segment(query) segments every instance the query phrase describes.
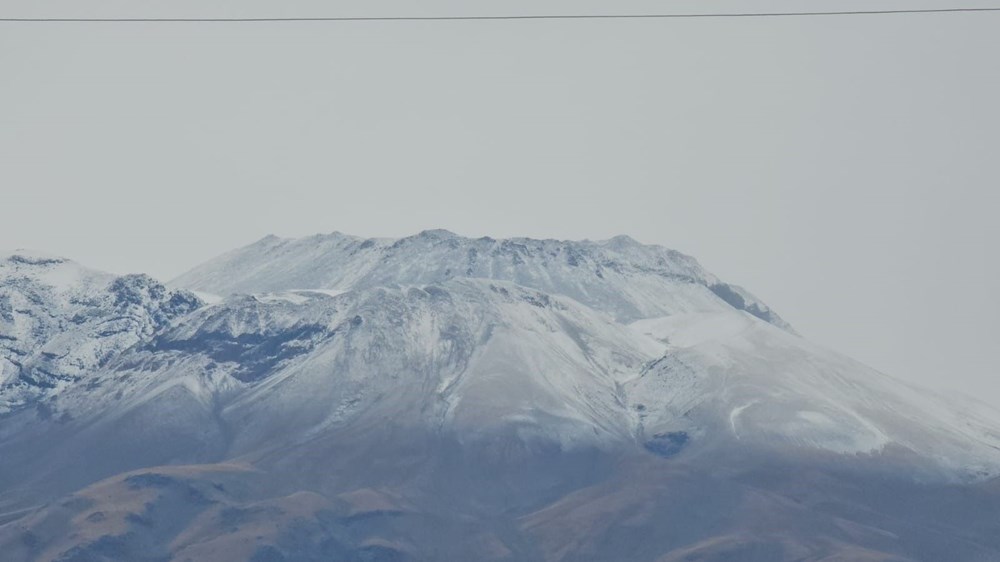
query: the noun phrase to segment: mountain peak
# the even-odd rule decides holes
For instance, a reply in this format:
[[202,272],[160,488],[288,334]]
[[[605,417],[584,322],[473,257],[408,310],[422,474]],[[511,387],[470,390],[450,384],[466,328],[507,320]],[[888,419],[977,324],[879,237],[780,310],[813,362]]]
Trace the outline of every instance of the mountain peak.
[[785,329],[791,329],[775,312],[748,292],[726,284],[704,269],[693,257],[660,246],[645,245],[623,234],[602,242],[519,238],[497,239],[488,237],[468,238],[440,228],[398,239],[358,238],[337,233],[294,239],[281,239],[240,248],[208,262],[173,280],[172,285],[212,294],[263,293],[302,289],[344,290],[369,287],[432,284],[455,278],[482,278],[510,282],[547,293],[569,297],[623,322],[696,311],[743,310]]
[[462,238],[460,236],[453,232],[446,229],[427,229],[418,233],[415,237],[437,239]]
[[629,235],[621,234],[622,235],[617,235],[605,241],[610,245],[625,247],[628,246],[632,247],[637,246],[644,246],[642,244],[630,236]]
[[27,265],[54,265],[71,261],[66,258],[34,250],[26,249],[17,249],[8,253],[0,254],[0,262],[9,262]]

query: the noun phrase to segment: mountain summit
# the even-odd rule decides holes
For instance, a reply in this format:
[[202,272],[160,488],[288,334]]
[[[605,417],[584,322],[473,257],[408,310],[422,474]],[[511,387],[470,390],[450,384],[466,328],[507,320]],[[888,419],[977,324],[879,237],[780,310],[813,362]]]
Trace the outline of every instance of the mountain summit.
[[721,281],[688,255],[658,246],[641,244],[625,235],[601,242],[522,239],[464,238],[445,230],[429,230],[401,239],[362,238],[336,233],[287,240],[272,235],[212,260],[173,280],[171,285],[221,295],[307,289],[347,290],[381,286],[431,284],[458,278],[479,278],[510,282],[550,294],[566,296],[624,322],[681,313],[739,309],[789,331],[790,326],[761,301],[742,288]]
[[[0,550],[11,560],[442,560],[572,561],[1000,560],[1000,416],[985,407],[942,400],[799,337],[775,312],[748,292],[714,277],[689,256],[622,237],[600,242],[467,238],[436,229],[401,239],[363,239],[337,233],[292,240],[268,237],[203,264],[165,286],[145,276],[116,277],[87,270],[61,258],[15,255],[0,264],[0,347],[6,360],[0,405]],[[206,303],[195,292],[221,296]]]

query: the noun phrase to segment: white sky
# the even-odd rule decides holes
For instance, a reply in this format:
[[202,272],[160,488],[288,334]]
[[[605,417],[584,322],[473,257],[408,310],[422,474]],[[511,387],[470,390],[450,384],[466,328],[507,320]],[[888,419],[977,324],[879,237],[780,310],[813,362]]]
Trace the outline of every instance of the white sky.
[[[781,19],[256,24],[0,24],[0,248],[37,248],[115,272],[146,271],[165,280],[212,256],[270,233],[294,236],[337,230],[361,235],[402,236],[427,228],[445,228],[467,235],[604,238],[621,233],[691,253],[717,275],[755,291],[805,335],[901,378],[942,389],[959,390],[1000,406],[997,297],[1000,193],[1000,13]],[[7,1],[0,4],[5,16],[298,15],[504,13],[608,11],[595,2],[492,3],[405,2],[91,2]],[[619,12],[922,7],[957,7],[958,2],[638,2],[613,4]]]

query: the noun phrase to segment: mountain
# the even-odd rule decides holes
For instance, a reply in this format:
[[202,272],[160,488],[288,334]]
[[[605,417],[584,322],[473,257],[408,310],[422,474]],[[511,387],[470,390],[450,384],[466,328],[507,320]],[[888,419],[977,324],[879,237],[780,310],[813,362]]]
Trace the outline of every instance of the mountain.
[[37,400],[86,375],[141,340],[150,336],[174,318],[184,315],[203,304],[192,294],[185,291],[172,291],[145,275],[115,276],[87,269],[69,260],[26,251],[18,251],[0,258],[0,414],[30,403],[45,404]]
[[289,240],[271,236],[217,258],[175,279],[171,285],[221,295],[306,289],[346,290],[391,285],[435,284],[454,278],[479,278],[507,281],[547,293],[566,296],[624,322],[686,312],[740,309],[790,331],[790,326],[761,301],[740,287],[725,283],[703,269],[693,257],[661,247],[641,244],[624,235],[603,242],[540,240],[521,238],[499,240],[487,237],[472,240],[444,230],[429,230],[402,239],[362,238],[336,233]]
[[[216,259],[164,286],[146,277],[101,275],[59,258],[15,254],[1,266],[6,344],[19,369],[0,390],[6,409],[0,418],[0,549],[9,560],[483,560],[549,561],[798,560],[1000,560],[1000,415],[984,406],[943,400],[801,338],[764,303],[704,271],[692,257],[622,237],[602,242],[470,239],[437,230],[397,240],[363,239],[337,234],[292,240],[270,237]],[[35,362],[45,360],[55,385],[29,385]],[[223,295],[211,305],[189,291]],[[61,366],[64,357],[95,359]]]

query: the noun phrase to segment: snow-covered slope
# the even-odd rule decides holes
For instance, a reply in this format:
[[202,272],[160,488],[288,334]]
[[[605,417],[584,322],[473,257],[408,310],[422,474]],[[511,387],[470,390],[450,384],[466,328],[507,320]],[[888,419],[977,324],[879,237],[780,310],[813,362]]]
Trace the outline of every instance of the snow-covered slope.
[[[1000,489],[1000,414],[918,390],[798,336],[765,305],[740,288],[722,283],[687,256],[620,237],[603,242],[467,239],[440,230],[397,240],[361,239],[338,234],[293,240],[270,237],[199,267],[174,283],[222,298],[202,299],[139,275],[117,277],[92,271],[64,259],[19,252],[0,259],[0,550],[19,560],[128,559],[140,551],[165,559],[203,551],[231,559],[554,560],[670,560],[703,554],[707,560],[918,560],[927,551],[936,559],[983,560],[1000,557]],[[21,508],[78,491],[35,512]],[[943,508],[957,522],[946,528],[934,522]]]
[[[230,456],[254,455],[345,434],[379,433],[387,420],[421,433],[449,435],[464,443],[503,441],[529,448],[635,450],[670,457],[691,451],[738,447],[784,451],[820,451],[850,455],[908,454],[921,476],[961,480],[1000,474],[1000,434],[994,421],[955,409],[928,395],[741,311],[690,313],[624,325],[567,297],[556,297],[509,283],[479,279],[453,279],[442,283],[409,288],[377,287],[331,295],[317,291],[238,295],[191,312],[45,403],[47,413],[88,425],[103,441],[115,427],[129,427],[129,434],[113,440],[153,441],[165,432],[200,444],[192,450],[214,449]],[[148,436],[133,428],[152,428]]]
[[200,301],[187,291],[168,290],[161,284],[144,275],[115,276],[87,269],[69,260],[26,251],[19,251],[0,257],[0,414],[25,405],[87,375],[178,316],[185,314],[200,305]]
[[76,420],[112,425],[129,416],[142,416],[144,426],[166,425],[180,407],[188,420],[199,420],[184,431],[202,434],[213,425],[228,430],[232,455],[308,441],[332,433],[382,427],[386,420],[430,433],[442,431],[466,441],[516,434],[521,439],[568,449],[579,446],[617,447],[634,442],[633,421],[625,405],[619,382],[629,379],[660,351],[657,343],[567,298],[553,297],[508,283],[473,279],[455,279],[441,284],[406,288],[371,288],[332,296],[314,291],[231,297],[219,304],[197,310],[48,404],[52,411]]
[[791,329],[772,309],[740,287],[724,283],[702,268],[693,257],[661,247],[641,244],[624,235],[600,242],[527,239],[465,238],[444,230],[434,230],[399,239],[364,239],[338,233],[289,240],[271,236],[207,262],[172,281],[171,285],[215,294],[254,293],[304,289],[354,289],[378,286],[430,284],[461,277],[507,281],[554,295],[567,296],[624,322],[686,312],[742,309],[785,329]]
[[[195,424],[173,428],[230,440],[224,446],[233,453],[259,450],[283,435],[304,442],[326,433],[375,425],[387,418],[427,430],[451,432],[463,440],[500,434],[562,446],[639,447],[666,456],[709,445],[776,446],[864,455],[902,449],[960,477],[992,475],[1000,468],[1000,435],[994,421],[962,411],[793,334],[759,302],[714,278],[687,256],[620,237],[604,242],[468,240],[439,230],[396,241],[358,239],[338,234],[291,241],[269,238],[215,261],[178,280],[199,290],[226,293],[253,285],[301,287],[297,290],[234,295],[208,306],[187,291],[170,291],[144,276],[115,277],[87,270],[67,260],[15,254],[0,265],[5,376],[0,398],[6,411],[34,400],[45,416],[109,424],[137,414],[152,428],[183,410]],[[742,311],[719,298],[719,286],[736,295],[756,309]]]
[[947,403],[931,393],[903,383],[844,356],[771,326],[749,315],[733,312],[682,315],[635,322],[633,328],[663,343],[666,351],[626,387],[646,435],[683,435],[693,440],[724,434],[728,445],[760,445],[825,450],[848,455],[868,455],[902,451],[931,461],[946,471],[973,478],[1000,475],[1000,425],[996,417]]

